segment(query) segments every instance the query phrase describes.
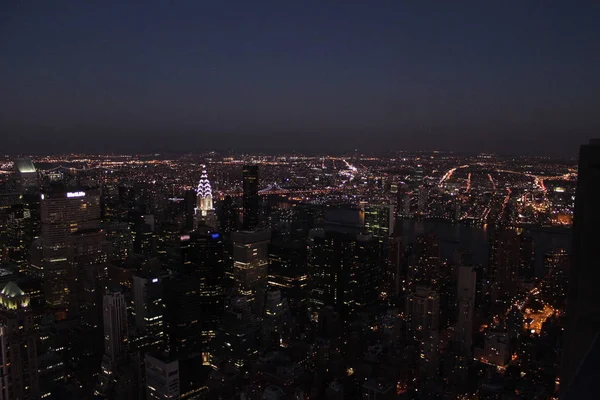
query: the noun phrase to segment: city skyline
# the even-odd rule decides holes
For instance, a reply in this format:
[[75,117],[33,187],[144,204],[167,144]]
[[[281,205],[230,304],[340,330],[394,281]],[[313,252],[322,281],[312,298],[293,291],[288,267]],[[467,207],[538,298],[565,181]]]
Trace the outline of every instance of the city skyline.
[[319,3],[298,5],[268,1],[259,3],[205,4],[182,2],[176,6],[147,1],[144,8],[121,2],[71,2],[9,5],[4,9],[1,48],[7,62],[0,64],[0,82],[5,89],[0,104],[0,131],[7,152],[152,152],[227,149],[253,151],[337,152],[357,148],[366,152],[391,150],[430,150],[570,156],[600,128],[600,119],[597,115],[600,61],[595,53],[600,7],[594,2],[513,5],[509,7],[478,2],[462,7],[439,2],[436,6],[382,2],[377,8],[363,2],[346,2],[343,7]]
[[600,298],[596,293],[600,264],[596,248],[600,218],[600,110],[599,1],[490,2],[316,1],[198,2],[63,0],[59,2],[8,1],[0,9],[0,261],[0,400],[62,399],[309,400],[563,400],[595,398],[600,357]]
[[[491,399],[523,392],[522,399],[558,400],[559,390],[572,392],[574,379],[561,373],[563,329],[573,323],[566,309],[568,279],[581,287],[576,268],[586,267],[577,256],[577,221],[571,244],[576,194],[580,205],[586,165],[542,158],[422,153],[388,157],[363,156],[356,151],[346,156],[267,156],[219,154],[168,156],[71,155],[5,159],[0,166],[0,332],[4,345],[1,359],[9,380],[3,388],[9,400],[31,392],[30,398],[160,399],[169,397],[201,400],[244,396],[250,400],[335,398],[407,400],[413,398]],[[17,319],[32,323],[11,331]],[[573,352],[575,365],[581,356]]]

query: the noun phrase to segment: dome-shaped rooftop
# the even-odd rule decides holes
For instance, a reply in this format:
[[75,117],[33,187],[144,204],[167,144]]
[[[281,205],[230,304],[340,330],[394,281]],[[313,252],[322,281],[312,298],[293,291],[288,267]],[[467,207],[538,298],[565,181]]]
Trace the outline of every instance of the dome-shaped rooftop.
[[11,281],[10,283],[9,281],[1,291],[2,295],[9,297],[15,297],[25,295],[25,294],[17,284]]

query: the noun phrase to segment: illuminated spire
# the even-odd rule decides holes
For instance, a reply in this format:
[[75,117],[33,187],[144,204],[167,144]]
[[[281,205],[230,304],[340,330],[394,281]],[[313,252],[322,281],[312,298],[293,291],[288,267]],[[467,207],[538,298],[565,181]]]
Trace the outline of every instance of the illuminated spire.
[[197,187],[197,195],[195,213],[195,226],[197,226],[201,221],[212,227],[216,227],[216,217],[213,205],[212,190],[210,182],[208,178],[205,165],[202,165],[203,171]]
[[197,195],[198,199],[203,198],[210,198],[212,201],[212,189],[210,183],[207,176],[206,167],[205,165],[202,165],[203,170],[200,181],[199,181],[197,189]]

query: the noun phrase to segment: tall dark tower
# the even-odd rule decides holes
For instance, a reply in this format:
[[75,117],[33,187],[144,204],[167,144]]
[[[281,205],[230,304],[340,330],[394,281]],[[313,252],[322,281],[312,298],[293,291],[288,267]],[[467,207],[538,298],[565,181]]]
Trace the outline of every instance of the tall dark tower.
[[101,212],[100,201],[100,191],[96,189],[90,189],[74,191],[67,191],[62,187],[56,187],[41,194],[41,254],[31,254],[30,274],[38,276],[44,280],[44,294],[48,306],[57,309],[67,309],[71,312],[75,312],[78,285],[85,274],[91,266],[104,268],[106,257],[104,250],[105,234],[100,231]]
[[259,178],[257,165],[249,166],[247,165],[243,167],[243,226],[244,230],[252,230],[256,228],[258,224],[259,206],[258,183]]
[[567,305],[567,325],[563,353],[563,361],[561,379],[561,390],[566,390],[571,383],[581,362],[600,331],[600,297],[598,293],[598,283],[600,279],[600,271],[598,257],[598,245],[600,238],[600,139],[593,139],[589,144],[581,146],[579,158],[578,177],[576,192],[573,230],[572,263],[569,280],[569,291]]
[[236,209],[235,205],[231,196],[225,196],[224,200],[221,202],[221,206],[219,212],[219,223],[221,232],[227,235],[233,231],[237,230],[237,218]]
[[0,365],[2,373],[2,383],[0,387],[0,399],[20,399],[27,400],[40,398],[36,333],[30,306],[30,297],[13,282],[8,282],[0,293]]
[[185,246],[182,250],[182,258],[183,268],[166,280],[164,288],[164,330],[169,351],[173,354],[201,351],[203,345],[212,340],[220,323],[224,308],[224,291],[223,286],[224,264],[224,247],[221,235],[213,231],[207,226],[201,225],[185,239]]
[[521,253],[520,238],[516,231],[511,229],[500,229],[492,233],[490,240],[489,261],[490,273],[496,285],[495,289],[492,296],[494,300],[509,300],[515,295],[517,290],[516,283],[519,277],[519,269],[521,265]]

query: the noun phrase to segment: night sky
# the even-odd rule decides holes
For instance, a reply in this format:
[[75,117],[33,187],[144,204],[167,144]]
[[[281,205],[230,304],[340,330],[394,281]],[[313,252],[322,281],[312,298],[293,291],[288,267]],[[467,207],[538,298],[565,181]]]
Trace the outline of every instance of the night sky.
[[600,134],[600,1],[350,1],[251,1],[178,1],[4,0],[0,6],[0,152],[113,152],[198,151],[202,150],[340,152],[356,148],[366,151],[434,149],[461,152],[490,151],[513,154],[575,155],[578,145]]

